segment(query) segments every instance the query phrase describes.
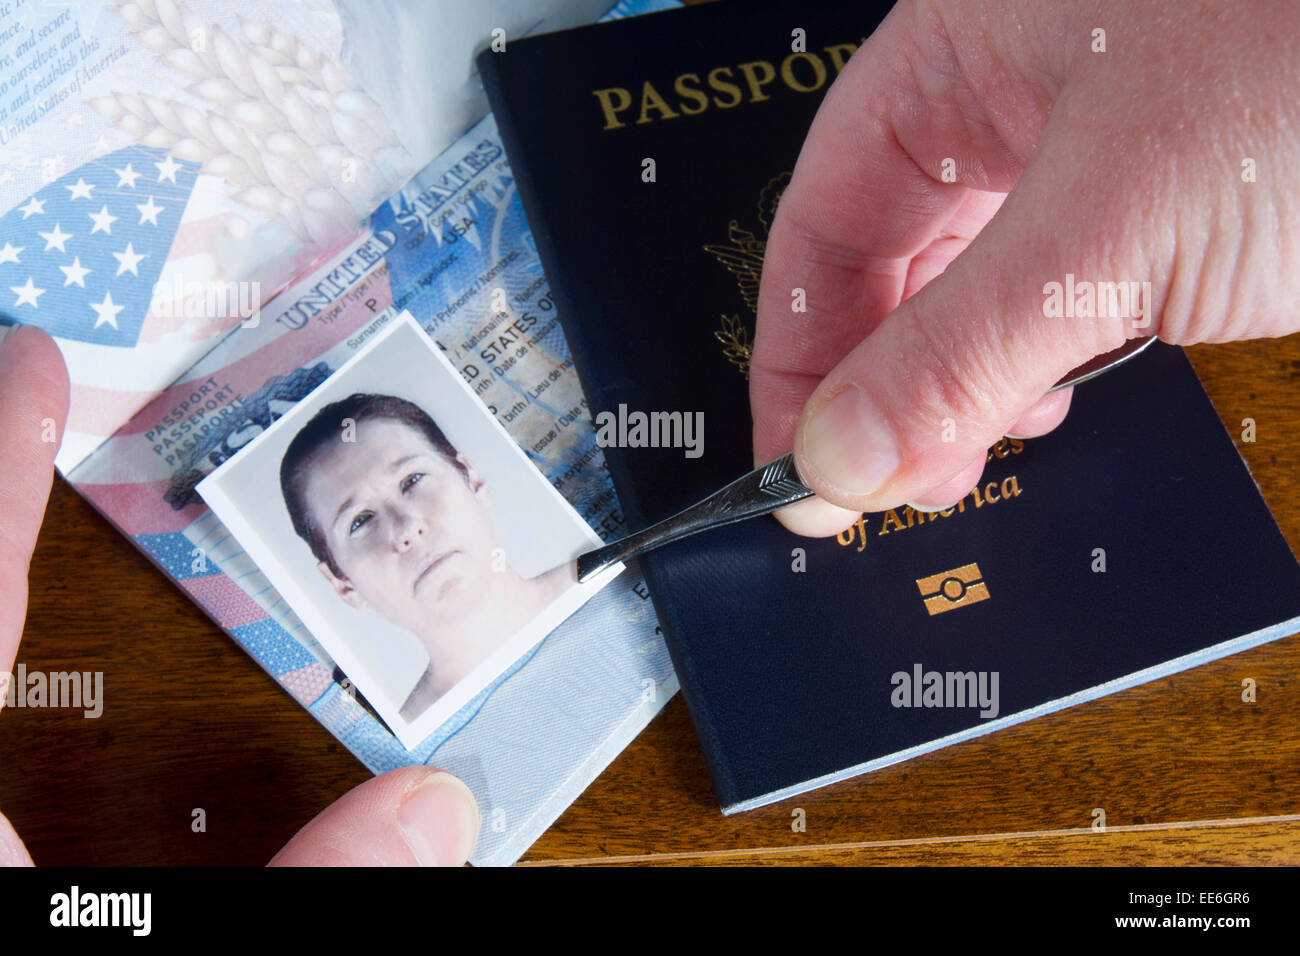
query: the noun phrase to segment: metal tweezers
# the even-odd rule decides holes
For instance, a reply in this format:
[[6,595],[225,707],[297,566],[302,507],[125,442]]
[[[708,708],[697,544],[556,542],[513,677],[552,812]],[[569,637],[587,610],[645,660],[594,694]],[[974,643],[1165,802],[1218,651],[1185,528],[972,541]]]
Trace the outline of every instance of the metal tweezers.
[[[749,472],[701,501],[643,530],[581,555],[577,560],[577,580],[585,582],[613,564],[701,532],[765,514],[812,496],[814,492],[805,485],[797,473],[793,451]],[[1112,369],[1138,354],[1157,339],[1153,336],[1134,339],[1075,368],[1047,391],[1054,391],[1079,384]]]

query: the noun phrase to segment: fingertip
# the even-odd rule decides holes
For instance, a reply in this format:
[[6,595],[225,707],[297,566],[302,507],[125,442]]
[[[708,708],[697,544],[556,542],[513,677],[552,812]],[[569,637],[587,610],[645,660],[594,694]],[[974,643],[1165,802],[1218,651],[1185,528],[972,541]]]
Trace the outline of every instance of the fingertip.
[[34,864],[24,844],[4,814],[0,812],[0,868],[6,868],[22,866],[30,867]]
[[62,354],[55,340],[46,332],[34,326],[23,325],[10,328],[0,341],[0,384],[11,402],[20,402],[41,416],[54,421],[60,437],[67,418],[70,396],[70,379]]
[[985,459],[981,457],[966,466],[958,473],[907,504],[918,510],[930,512],[943,510],[954,505],[974,488],[982,475]]
[[68,375],[58,347],[46,333],[32,326],[11,327],[0,342],[0,437],[0,518],[7,547],[0,551],[0,672],[8,670],[15,656],[26,613],[28,565],[46,508],[53,477],[52,465],[59,448],[67,416],[69,396]]
[[477,842],[481,823],[481,815],[471,791],[461,780],[451,774],[440,771],[432,774],[407,793],[397,811],[397,823],[404,839],[419,864],[423,866],[462,866],[467,862]]
[[812,497],[777,510],[774,515],[787,530],[805,537],[827,537],[842,532],[853,524],[861,516],[861,512],[841,508],[819,497]]
[[24,364],[35,365],[55,378],[66,383],[68,378],[66,367],[60,350],[54,339],[44,330],[32,325],[18,325],[8,329],[0,339],[0,354],[6,362],[15,363],[17,359],[22,359]]
[[1063,422],[1069,411],[1073,391],[1072,387],[1048,393],[1040,399],[1015,421],[1006,432],[1007,437],[1013,437],[1019,439],[1036,438],[1048,434]]
[[269,863],[274,866],[463,866],[477,842],[481,820],[476,801],[467,786],[453,775],[431,767],[415,766],[390,771],[355,787],[303,827]]

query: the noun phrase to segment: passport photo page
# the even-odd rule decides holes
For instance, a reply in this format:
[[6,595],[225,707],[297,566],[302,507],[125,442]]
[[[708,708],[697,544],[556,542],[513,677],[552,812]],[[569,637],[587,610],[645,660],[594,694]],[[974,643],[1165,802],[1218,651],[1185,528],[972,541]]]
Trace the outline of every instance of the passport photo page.
[[474,699],[622,570],[619,564],[586,584],[577,584],[573,560],[601,540],[516,444],[433,341],[406,312],[370,329],[371,340],[304,399],[197,486],[203,498],[315,639],[407,749],[411,749]]

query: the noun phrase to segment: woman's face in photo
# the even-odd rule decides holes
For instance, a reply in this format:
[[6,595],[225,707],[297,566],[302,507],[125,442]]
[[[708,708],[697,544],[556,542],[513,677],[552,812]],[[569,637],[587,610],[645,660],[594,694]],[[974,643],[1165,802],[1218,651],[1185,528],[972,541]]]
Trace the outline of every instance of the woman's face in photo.
[[432,447],[422,433],[403,422],[380,418],[357,422],[354,442],[337,441],[318,452],[303,464],[309,471],[304,487],[307,505],[344,577],[335,576],[323,561],[318,567],[340,596],[353,606],[365,606],[417,634],[427,634],[481,608],[493,571],[494,534],[488,514],[488,492],[482,479],[469,467],[468,476]]

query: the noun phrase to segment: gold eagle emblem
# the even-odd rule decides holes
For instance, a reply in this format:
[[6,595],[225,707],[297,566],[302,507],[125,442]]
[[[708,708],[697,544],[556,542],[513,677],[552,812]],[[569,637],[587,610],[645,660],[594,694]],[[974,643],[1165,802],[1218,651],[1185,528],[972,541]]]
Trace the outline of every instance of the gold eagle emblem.
[[[791,177],[791,173],[787,171],[770,180],[761,192],[758,203],[758,220],[762,227],[762,238],[744,228],[734,219],[728,223],[728,244],[707,244],[702,247],[735,276],[742,296],[748,308],[756,315],[761,274],[767,238],[780,198]],[[721,315],[721,328],[714,330],[714,337],[724,346],[723,353],[748,378],[752,347],[749,329],[737,314],[725,315]]]

